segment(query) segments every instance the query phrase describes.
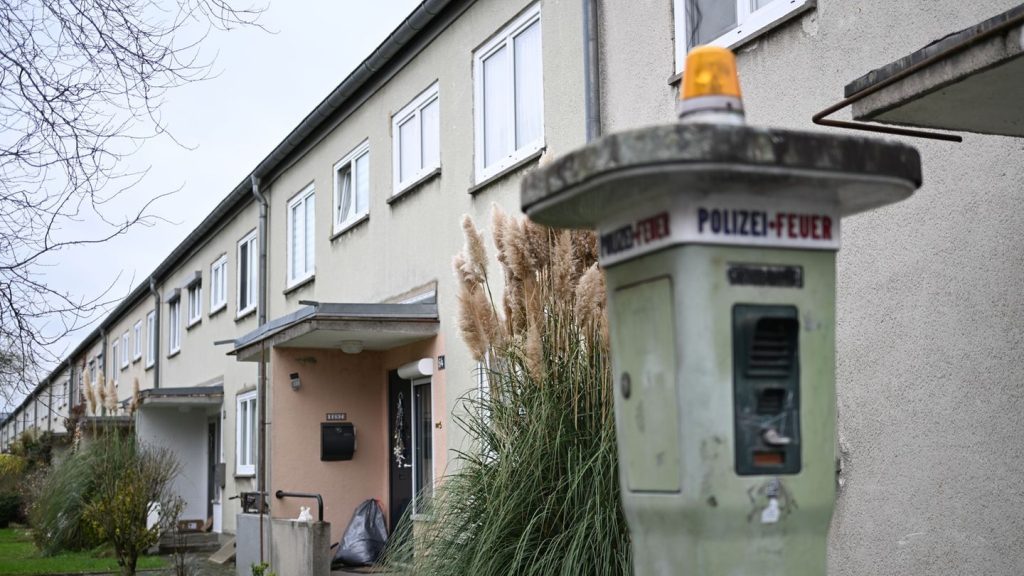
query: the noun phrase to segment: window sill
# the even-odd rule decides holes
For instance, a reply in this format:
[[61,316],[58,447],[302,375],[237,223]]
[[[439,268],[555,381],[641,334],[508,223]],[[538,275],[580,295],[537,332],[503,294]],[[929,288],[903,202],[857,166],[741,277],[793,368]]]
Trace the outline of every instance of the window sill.
[[234,478],[238,479],[243,478],[255,478],[255,472],[240,472],[236,471],[234,474]]
[[180,348],[175,350],[171,351],[167,354],[167,358],[169,359],[174,357],[180,354],[181,351]]
[[211,318],[217,314],[227,309],[227,305],[226,302],[213,309],[211,309],[207,316],[211,317]]
[[474,196],[485,189],[528,166],[536,163],[544,153],[546,148],[541,146],[541,148],[527,156],[504,169],[486,178],[468,189],[468,193]]
[[286,288],[281,293],[286,296],[307,286],[315,281],[315,273],[303,279],[298,281],[294,284]]
[[154,368],[155,364],[156,363],[150,363],[152,364],[147,364],[145,367],[145,371],[148,371]]
[[429,182],[440,176],[441,172],[441,168],[437,167],[406,186],[385,201],[390,205],[404,198],[409,194],[423,187]]
[[192,329],[194,327],[202,323],[202,318],[201,318],[190,321],[185,327],[187,331]]
[[140,356],[133,358],[132,361],[133,364],[138,362],[140,361],[142,357]]
[[335,231],[330,238],[332,242],[341,236],[351,231],[365,222],[369,219],[368,211],[367,213],[352,221],[344,224]]
[[255,306],[250,308],[242,311],[237,314],[235,320],[237,323],[245,319],[249,316],[255,314],[256,310]]

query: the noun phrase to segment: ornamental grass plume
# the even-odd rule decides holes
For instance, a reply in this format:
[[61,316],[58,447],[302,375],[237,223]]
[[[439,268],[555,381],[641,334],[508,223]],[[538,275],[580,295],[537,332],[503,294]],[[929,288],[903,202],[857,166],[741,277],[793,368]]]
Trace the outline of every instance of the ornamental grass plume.
[[129,407],[130,414],[134,414],[138,408],[140,400],[140,386],[138,378],[134,377],[132,382],[131,393],[132,393],[130,402]]
[[499,304],[491,298],[480,234],[470,220],[462,220],[467,246],[453,261],[459,289],[459,324],[461,332],[488,384],[462,397],[453,413],[453,420],[465,433],[470,446],[456,453],[450,472],[431,495],[420,494],[415,511],[432,517],[428,528],[413,535],[408,515],[399,525],[384,558],[388,571],[426,576],[487,575],[623,575],[631,573],[628,530],[620,507],[603,276],[596,262],[596,239],[592,233],[558,231],[513,218],[495,207],[492,219],[492,235],[505,281]]
[[112,415],[116,413],[118,406],[118,398],[117,385],[114,379],[111,378],[107,380],[106,385],[105,399],[104,406],[109,414]]
[[106,398],[107,392],[105,375],[101,371],[98,375],[97,380],[94,386],[94,392],[96,399],[96,405],[94,409],[94,414],[105,410],[106,404]]
[[89,371],[85,371],[84,374],[82,387],[83,395],[86,401],[87,411],[95,415],[97,410],[96,409],[97,401],[95,393],[93,388]]

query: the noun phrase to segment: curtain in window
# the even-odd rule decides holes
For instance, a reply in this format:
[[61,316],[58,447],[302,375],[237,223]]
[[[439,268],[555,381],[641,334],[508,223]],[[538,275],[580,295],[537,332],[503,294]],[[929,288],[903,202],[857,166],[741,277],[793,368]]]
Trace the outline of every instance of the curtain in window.
[[439,100],[435,99],[421,110],[421,122],[422,126],[421,133],[422,161],[421,167],[434,167],[439,166]]
[[502,159],[510,153],[510,137],[508,122],[508,112],[512,105],[510,101],[511,90],[509,84],[508,65],[508,49],[503,45],[483,61],[483,113],[484,135],[484,165],[489,166]]

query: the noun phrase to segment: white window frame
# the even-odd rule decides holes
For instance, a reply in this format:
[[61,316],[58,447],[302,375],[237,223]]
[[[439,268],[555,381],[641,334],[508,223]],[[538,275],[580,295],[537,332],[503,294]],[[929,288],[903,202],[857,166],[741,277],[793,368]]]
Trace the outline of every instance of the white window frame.
[[[423,487],[417,485],[419,478],[419,467],[417,455],[418,444],[420,440],[418,432],[419,427],[416,396],[416,387],[421,386],[431,386],[430,401],[432,419],[438,414],[434,409],[433,393],[434,391],[432,378],[428,376],[412,380],[410,384],[410,420],[412,431],[411,439],[412,443],[411,452],[413,495],[413,518],[424,518],[424,513],[420,509],[419,495]],[[431,466],[436,462],[435,458],[436,454],[433,432],[433,426],[431,426],[430,458]],[[430,469],[430,480],[431,486],[435,486],[434,470]]]
[[118,379],[119,369],[118,365],[119,355],[119,350],[120,338],[115,337],[111,345],[111,349],[110,378],[116,384]]
[[[705,44],[727,48],[734,48],[782,24],[799,14],[816,6],[816,0],[776,0],[756,11],[751,11],[752,0],[730,0],[737,3],[737,26],[714,40]],[[676,45],[675,50],[676,72],[682,72],[689,47],[686,7],[688,0],[673,0]]]
[[187,287],[187,320],[186,327],[190,328],[202,321],[202,285],[201,280]]
[[147,325],[147,349],[146,368],[152,368],[155,364],[156,356],[158,352],[157,348],[156,315],[156,310],[151,310],[147,315],[146,319]]
[[[242,418],[243,403],[248,406],[246,414],[254,414],[257,409],[257,399],[255,390],[238,395],[236,399],[235,427],[236,447],[235,456],[236,466],[235,470],[237,476],[253,476],[256,472],[256,461],[258,434],[258,422],[253,418]],[[242,447],[244,434],[248,434],[249,445],[251,450],[248,454],[244,454]],[[248,457],[243,459],[243,455]],[[254,422],[254,425],[249,425]]]
[[130,364],[130,358],[129,354],[130,344],[130,334],[127,329],[123,334],[121,338],[122,346],[121,344],[122,354],[120,365],[121,370],[128,368]]
[[[545,147],[543,81],[543,32],[540,3],[535,3],[482,46],[473,53],[474,92],[475,160],[476,183],[480,183],[512,166]],[[541,125],[539,137],[517,148],[515,142],[516,134],[515,125],[515,65],[513,40],[516,36],[534,23],[540,24],[541,78],[541,97],[540,104]],[[484,87],[483,62],[503,46],[507,48],[509,85],[513,93],[508,99],[513,105],[508,109],[509,137],[512,141],[510,154],[488,166],[485,165]]]
[[180,351],[181,341],[181,298],[179,297],[171,301],[168,305],[168,356],[174,355]]
[[235,318],[240,318],[256,310],[259,293],[259,272],[258,245],[258,230],[253,230],[244,237],[237,243],[236,254],[238,261],[236,277],[236,305],[240,305],[242,301],[242,295],[243,285],[241,276],[243,268],[241,264],[241,253],[243,245],[250,244],[248,251],[248,270],[249,276],[247,283],[248,292],[246,306],[237,310]]
[[132,336],[133,334],[133,348],[132,363],[140,360],[142,356],[142,321],[140,320],[133,325]]
[[341,201],[340,172],[347,167],[351,174],[353,203],[358,195],[356,188],[357,182],[355,177],[356,161],[365,155],[367,156],[367,162],[366,169],[369,174],[372,160],[369,156],[370,150],[369,139],[366,139],[357,146],[343,158],[334,165],[333,170],[334,188],[332,198],[332,214],[333,228],[332,235],[337,235],[354,226],[368,217],[372,190],[369,175],[367,181],[366,208],[362,211],[357,211],[345,218],[341,218],[339,214],[339,208]]
[[[401,110],[392,117],[393,167],[393,196],[399,194],[432,172],[440,168],[440,120],[438,124],[438,134],[423,136],[422,111],[428,106],[436,102],[439,107],[439,84],[436,80],[432,85],[422,92]],[[417,143],[416,152],[419,156],[421,164],[419,168],[403,180],[401,176],[402,152],[402,144],[400,127],[409,121],[413,122]],[[423,145],[425,138],[432,138],[438,151],[437,162],[426,163],[423,156],[424,150]],[[437,114],[440,118],[440,109]]]
[[210,316],[227,307],[227,293],[226,289],[228,268],[228,259],[226,253],[212,263],[210,269]]
[[[286,287],[290,288],[315,276],[315,185],[311,183],[288,202],[286,210],[286,253],[287,277]],[[309,234],[306,228],[306,210],[305,206],[307,202],[313,202],[313,233]],[[309,259],[307,250],[312,253],[312,264],[310,268],[296,271],[293,266],[297,257],[301,257],[303,265]],[[294,208],[301,205],[301,222],[296,223],[292,217]],[[299,227],[298,234],[302,246],[295,245],[296,227]],[[310,244],[306,244],[307,240]]]

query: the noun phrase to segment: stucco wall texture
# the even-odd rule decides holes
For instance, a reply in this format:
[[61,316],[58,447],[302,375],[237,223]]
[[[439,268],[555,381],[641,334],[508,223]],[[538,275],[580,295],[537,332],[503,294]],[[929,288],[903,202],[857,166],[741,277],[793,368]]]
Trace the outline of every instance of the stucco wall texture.
[[[1007,138],[966,134],[962,145],[904,138],[921,151],[925,185],[906,202],[845,220],[838,269],[837,310],[837,382],[843,481],[831,530],[829,573],[833,575],[1024,574],[1024,446],[1020,440],[1024,399],[1024,293],[1020,288],[1024,275],[1024,212],[1019,210],[1024,169],[1024,142]],[[942,0],[912,2],[819,0],[815,9],[737,49],[748,123],[812,130],[811,115],[841,99],[847,82],[944,36],[1013,7],[1019,0],[965,2]],[[604,130],[610,132],[673,120],[674,90],[666,81],[675,71],[670,0],[642,0],[626,3],[608,0],[601,4]]]

